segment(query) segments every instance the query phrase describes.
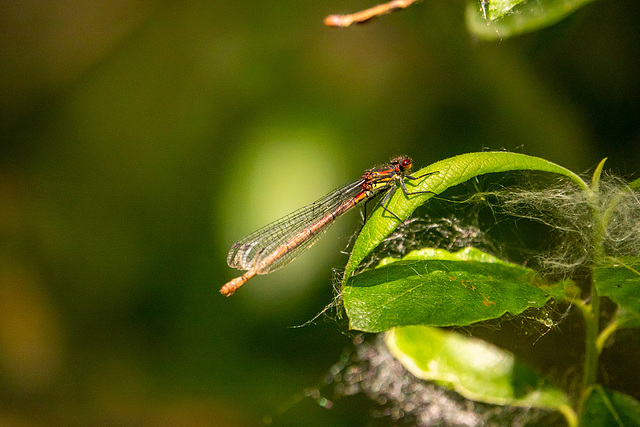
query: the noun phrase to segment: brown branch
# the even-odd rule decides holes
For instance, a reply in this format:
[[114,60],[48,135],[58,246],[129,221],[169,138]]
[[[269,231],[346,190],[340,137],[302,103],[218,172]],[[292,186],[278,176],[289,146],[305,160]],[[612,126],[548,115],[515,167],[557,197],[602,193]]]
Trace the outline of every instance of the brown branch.
[[420,0],[393,0],[386,3],[375,6],[355,13],[343,15],[329,15],[324,20],[325,26],[345,28],[354,24],[358,24],[366,22],[376,17],[393,12],[394,11],[406,8]]

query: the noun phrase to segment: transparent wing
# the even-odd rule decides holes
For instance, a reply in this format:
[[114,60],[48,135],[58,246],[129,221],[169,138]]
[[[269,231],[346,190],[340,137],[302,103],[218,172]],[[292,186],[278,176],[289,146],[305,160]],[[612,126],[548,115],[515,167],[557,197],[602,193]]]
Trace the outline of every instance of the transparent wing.
[[[338,188],[313,203],[303,207],[255,231],[234,244],[228,253],[227,262],[230,267],[242,270],[249,270],[294,237],[337,209],[341,205],[361,192],[362,179]],[[329,228],[335,218],[331,218],[323,228],[316,233],[310,234],[304,242],[288,251],[272,263],[263,267],[258,273],[265,274],[275,270],[290,262],[315,243],[320,236]]]

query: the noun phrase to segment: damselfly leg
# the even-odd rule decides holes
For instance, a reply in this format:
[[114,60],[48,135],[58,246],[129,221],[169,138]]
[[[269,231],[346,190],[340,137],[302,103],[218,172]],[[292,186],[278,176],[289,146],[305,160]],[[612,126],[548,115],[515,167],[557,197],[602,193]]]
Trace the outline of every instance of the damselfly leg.
[[[387,192],[380,203],[381,207],[387,212],[396,218],[398,221],[403,222],[403,220],[397,216],[394,212],[387,208],[386,204],[397,190],[397,186]],[[420,194],[436,194],[433,192],[428,190],[422,191],[409,192],[403,179],[399,179],[400,185],[405,195],[408,196]],[[439,173],[438,171],[426,173],[417,177],[409,175],[404,175],[404,178],[412,180],[416,180],[424,178],[431,175]]]

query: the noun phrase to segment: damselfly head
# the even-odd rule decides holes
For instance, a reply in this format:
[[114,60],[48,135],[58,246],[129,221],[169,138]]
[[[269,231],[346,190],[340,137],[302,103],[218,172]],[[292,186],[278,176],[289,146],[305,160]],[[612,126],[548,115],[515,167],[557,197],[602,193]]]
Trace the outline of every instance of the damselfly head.
[[390,163],[393,165],[398,167],[401,172],[407,172],[411,170],[412,166],[412,159],[406,156],[400,156],[395,158],[391,159]]

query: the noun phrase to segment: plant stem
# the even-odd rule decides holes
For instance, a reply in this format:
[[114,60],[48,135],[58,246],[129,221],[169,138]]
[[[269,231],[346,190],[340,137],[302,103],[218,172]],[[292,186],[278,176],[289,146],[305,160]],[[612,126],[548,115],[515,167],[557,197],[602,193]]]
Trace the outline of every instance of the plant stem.
[[585,361],[582,387],[583,393],[596,383],[597,377],[598,354],[597,341],[599,330],[599,307],[600,303],[596,288],[592,284],[591,291],[591,299],[590,304],[586,305],[584,310],[586,326],[585,347]]
[[592,386],[596,384],[597,380],[599,350],[597,345],[599,332],[600,300],[594,277],[595,266],[604,260],[604,241],[606,230],[605,221],[599,205],[599,185],[601,172],[606,159],[603,159],[595,170],[590,190],[587,194],[587,198],[593,217],[592,249],[593,253],[591,273],[592,278],[589,303],[582,306],[582,310],[585,320],[585,357],[580,404],[580,417],[583,421],[584,413],[582,407],[591,390]]

